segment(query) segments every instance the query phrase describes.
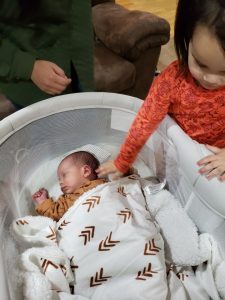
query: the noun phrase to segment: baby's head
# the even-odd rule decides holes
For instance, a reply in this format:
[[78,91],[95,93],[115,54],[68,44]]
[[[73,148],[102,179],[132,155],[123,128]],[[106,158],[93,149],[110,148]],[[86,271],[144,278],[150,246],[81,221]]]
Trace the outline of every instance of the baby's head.
[[79,151],[71,154],[65,157],[61,162],[58,167],[58,171],[57,171],[59,183],[62,191],[65,194],[73,193],[76,189],[90,181],[97,179],[97,175],[95,171],[99,166],[99,162],[91,153],[84,151]]

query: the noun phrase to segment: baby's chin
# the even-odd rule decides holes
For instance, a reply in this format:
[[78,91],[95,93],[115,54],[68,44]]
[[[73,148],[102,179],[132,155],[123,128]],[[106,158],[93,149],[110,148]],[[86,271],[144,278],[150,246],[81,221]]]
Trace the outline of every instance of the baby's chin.
[[61,188],[62,193],[65,194],[70,194],[74,193],[77,189],[79,189],[80,186],[75,186],[77,187],[65,187]]
[[65,194],[69,194],[73,192],[73,190],[72,189],[68,187],[63,187],[65,188],[61,188],[62,193]]

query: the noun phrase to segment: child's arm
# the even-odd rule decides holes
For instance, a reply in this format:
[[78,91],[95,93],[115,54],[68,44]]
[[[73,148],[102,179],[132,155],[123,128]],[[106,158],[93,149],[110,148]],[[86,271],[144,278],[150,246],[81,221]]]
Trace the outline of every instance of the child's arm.
[[144,145],[150,136],[154,131],[158,125],[163,119],[166,115],[168,111],[169,102],[169,98],[165,97],[165,104],[162,104],[157,96],[154,92],[151,92],[151,95],[148,96],[138,113],[120,150],[119,154],[114,161],[109,161],[101,165],[96,171],[99,176],[104,176],[110,173],[114,173],[113,179],[117,179],[127,172],[132,165],[141,149]]
[[110,173],[114,173],[113,179],[115,179],[119,177],[123,174],[127,172],[132,165],[135,160],[137,155],[148,139],[166,115],[168,111],[171,101],[171,91],[174,91],[175,80],[177,72],[177,68],[175,64],[172,64],[162,73],[157,77],[154,81],[147,97],[137,115],[130,129],[125,141],[122,146],[119,154],[114,161],[110,161],[103,164],[96,170],[99,176],[104,176]]
[[207,179],[211,179],[214,177],[218,177],[219,180],[224,181],[225,181],[225,148],[221,149],[217,147],[207,145],[207,148],[214,153],[214,154],[207,156],[199,161],[198,160],[198,165],[202,167],[200,168],[199,172],[204,175],[205,175]]

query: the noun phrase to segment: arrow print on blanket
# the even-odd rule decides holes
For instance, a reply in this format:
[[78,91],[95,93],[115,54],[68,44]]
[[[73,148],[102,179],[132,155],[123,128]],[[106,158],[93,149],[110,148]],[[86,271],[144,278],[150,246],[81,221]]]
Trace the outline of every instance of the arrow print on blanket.
[[43,262],[41,266],[43,270],[44,274],[45,274],[47,270],[50,265],[54,267],[56,269],[60,268],[58,267],[59,266],[55,264],[51,261],[46,259],[41,258],[42,261],[43,259]]
[[25,220],[19,220],[17,221],[16,222],[17,225],[21,225],[30,224]]
[[124,188],[124,186],[119,186],[117,190],[118,193],[125,197],[129,194],[125,193]]
[[106,239],[101,241],[99,245],[98,251],[107,251],[111,250],[112,247],[117,246],[115,245],[121,241],[113,241],[112,238],[112,232],[110,232],[109,236],[106,237]]
[[74,260],[74,256],[73,255],[70,259],[70,263],[71,269],[74,274],[75,270],[79,268],[79,266],[75,264]]
[[183,281],[188,277],[190,276],[186,274],[181,272],[179,272],[175,275],[179,278],[179,280]]
[[101,198],[100,196],[92,196],[92,197],[87,199],[82,205],[88,205],[88,209],[87,212],[91,211],[89,210],[95,207],[95,205],[99,205]]
[[[75,289],[74,285],[69,285],[70,291],[72,295],[75,295]],[[78,295],[78,297],[79,297],[79,296]]]
[[161,248],[156,246],[155,243],[154,239],[152,239],[152,240],[145,244],[144,256],[145,255],[157,255],[155,254],[161,250]]
[[55,242],[57,238],[56,237],[56,231],[51,228],[51,226],[49,226],[51,233],[50,235],[46,236],[46,238],[47,238],[54,241],[55,239]]
[[159,273],[155,271],[152,271],[151,264],[150,262],[148,265],[148,267],[144,267],[143,271],[139,271],[138,274],[136,278],[136,280],[144,280],[148,279],[144,277],[153,277],[153,274]]
[[95,277],[93,277],[95,276],[91,277],[90,282],[90,287],[99,286],[97,285],[102,285],[102,283],[106,281],[113,276],[103,276],[103,271],[104,271],[102,267],[98,273],[97,271]]
[[126,210],[122,210],[118,213],[116,214],[123,217],[124,218],[123,223],[126,223],[128,219],[129,220],[132,216],[132,212],[127,208],[124,209]]
[[65,277],[67,276],[67,269],[65,265],[60,264],[59,266],[61,270]]
[[81,231],[81,235],[80,233],[79,237],[84,237],[84,245],[86,245],[88,240],[89,242],[91,237],[92,238],[94,237],[95,227],[96,226],[87,226],[84,228],[88,229],[86,230]]
[[133,175],[128,176],[128,179],[133,180],[139,180],[140,178],[141,177],[135,174],[131,174]]
[[65,227],[70,223],[72,222],[66,222],[66,220],[64,220],[60,225],[58,228],[58,230],[63,230],[64,228]]

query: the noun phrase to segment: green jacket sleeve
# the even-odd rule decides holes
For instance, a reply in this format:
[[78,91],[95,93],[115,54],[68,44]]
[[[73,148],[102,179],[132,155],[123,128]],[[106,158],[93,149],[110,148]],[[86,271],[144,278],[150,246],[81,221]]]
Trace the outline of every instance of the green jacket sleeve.
[[33,54],[26,52],[21,49],[8,38],[7,37],[3,29],[5,24],[0,23],[0,80],[6,81],[6,82],[14,80],[29,80],[31,76],[33,68],[34,63],[36,58]]

